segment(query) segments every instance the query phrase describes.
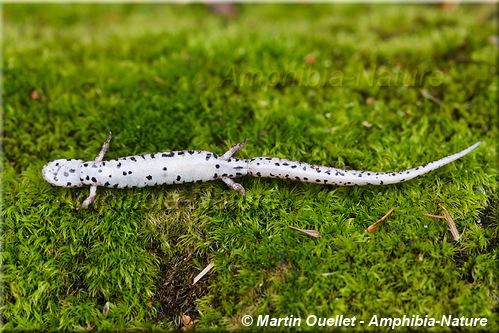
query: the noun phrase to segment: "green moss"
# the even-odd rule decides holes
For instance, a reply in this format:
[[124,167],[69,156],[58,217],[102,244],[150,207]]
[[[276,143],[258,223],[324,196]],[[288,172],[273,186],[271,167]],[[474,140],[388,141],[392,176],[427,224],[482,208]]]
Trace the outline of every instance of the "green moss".
[[[2,311],[5,331],[113,329],[173,330],[182,326],[181,314],[190,315],[200,330],[244,329],[240,320],[245,314],[305,318],[312,313],[318,317],[354,316],[367,322],[355,330],[365,330],[371,317],[438,316],[488,317],[488,330],[498,329],[499,307],[497,152],[497,42],[491,42],[496,31],[496,7],[489,5],[460,5],[450,10],[433,5],[239,5],[233,17],[218,16],[203,5],[121,4],[22,5],[4,4],[3,105],[2,214]],[[275,156],[335,167],[381,171],[404,169],[454,153],[481,139],[483,143],[477,150],[457,162],[410,182],[386,187],[329,187],[267,179],[241,178],[248,195],[243,198],[220,182],[128,190],[99,189],[95,203],[77,214],[74,209],[88,194],[88,189],[53,188],[41,179],[41,167],[55,158],[94,158],[110,130],[114,133],[107,159],[153,151],[201,149],[219,152],[249,136],[250,142],[237,156]],[[439,203],[449,209],[463,240],[455,243],[445,220],[426,217],[422,213],[442,214]],[[364,230],[393,207],[396,211],[371,235]],[[194,287],[189,283],[212,260],[216,267]],[[290,226],[320,231],[321,239],[311,238],[286,228]],[[422,88],[441,102],[437,103],[421,94]],[[106,302],[111,303],[108,315],[102,314]]]

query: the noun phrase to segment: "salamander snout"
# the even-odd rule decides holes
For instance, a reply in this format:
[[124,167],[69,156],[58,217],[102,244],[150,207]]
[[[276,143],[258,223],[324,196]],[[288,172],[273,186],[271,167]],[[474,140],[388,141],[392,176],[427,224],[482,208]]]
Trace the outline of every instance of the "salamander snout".
[[80,180],[80,166],[83,161],[81,160],[72,159],[68,160],[64,159],[60,159],[49,162],[45,165],[42,170],[42,175],[45,180],[49,183],[55,186],[66,187],[79,187],[83,185]]

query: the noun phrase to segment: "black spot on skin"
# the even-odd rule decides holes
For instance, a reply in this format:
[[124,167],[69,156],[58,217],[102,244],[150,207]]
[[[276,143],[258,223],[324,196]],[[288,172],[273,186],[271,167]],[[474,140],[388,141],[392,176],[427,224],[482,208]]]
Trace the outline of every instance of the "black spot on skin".
[[149,180],[153,179],[152,178],[152,177],[153,176],[149,175],[145,177]]
[[191,155],[195,154],[194,153],[194,151],[192,150],[188,150],[188,153]]
[[261,176],[261,172],[257,172],[256,175],[260,177]]
[[260,165],[259,161],[258,163],[257,161],[257,165]]
[[268,160],[272,160],[272,158],[268,157],[264,159]]
[[69,172],[71,173],[75,173],[76,170],[74,169],[70,169]]
[[105,187],[106,185],[106,187],[110,185],[111,184],[107,181],[104,185]]
[[73,184],[71,182],[67,182],[66,186],[71,186]]
[[163,167],[163,171],[167,171],[167,167]]
[[67,177],[69,176],[69,173],[65,172],[64,171],[64,176]]
[[97,168],[97,166],[98,165],[94,164],[93,163],[92,168]]
[[140,155],[140,157],[142,157],[145,161],[145,156],[144,155]]
[[216,179],[217,179],[218,175],[219,174],[215,173],[213,178]]
[[272,177],[276,176],[274,174],[270,173],[268,174]]
[[205,155],[207,156],[204,158],[208,161],[211,157],[211,155],[213,154],[209,153]]
[[383,181],[380,181],[380,185],[383,185]]
[[100,170],[99,168],[98,173],[102,173],[103,172],[101,168]]
[[83,182],[84,179],[82,178],[80,178],[80,182]]
[[[88,166],[88,163],[84,163],[83,166],[86,167]],[[58,166],[60,164],[57,163],[56,165]]]
[[162,157],[172,157],[174,156],[174,152],[170,152],[168,153],[164,153],[163,152]]
[[123,176],[126,176],[127,174],[124,170],[123,172]]
[[[59,162],[58,162],[54,165],[59,166]],[[83,165],[88,166],[86,164]]]
[[292,165],[291,168],[294,169],[297,167],[296,165]]
[[329,181],[326,179],[322,182],[327,183]]
[[118,170],[121,166],[122,165],[120,161],[117,165]]
[[321,171],[318,167],[316,170],[319,174]]
[[299,181],[300,181],[300,178],[296,176],[295,179]]
[[112,187],[117,188],[118,186],[118,184],[116,184]]
[[306,171],[306,166],[304,166],[303,169],[303,171]]
[[275,163],[275,166],[280,166],[280,164],[279,163]]
[[93,183],[96,183],[97,181],[95,177],[92,177],[91,179]]
[[368,172],[367,175],[370,176],[372,174]]
[[253,158],[249,160],[251,161],[249,162],[255,161],[257,159]]
[[133,161],[136,162],[136,158],[135,157],[132,157],[129,159]]
[[132,171],[128,171],[128,174],[132,174]]
[[87,175],[86,178],[87,181],[91,178]]
[[236,175],[237,176],[242,176],[242,173],[237,172]]
[[306,181],[309,179],[306,177],[302,178]]
[[330,175],[330,171],[328,171],[324,172],[328,175]]
[[196,183],[201,183],[203,181],[201,180],[196,180]]
[[179,156],[184,155],[185,152],[183,151],[178,151],[177,153]]
[[286,163],[283,163],[283,166],[288,166],[290,164]]
[[213,157],[214,159],[218,159],[219,156],[215,153],[213,153]]
[[316,182],[321,182],[321,180],[320,179],[316,179]]
[[221,167],[219,166],[221,165],[217,164],[215,165],[216,169],[219,169]]
[[416,171],[419,170],[420,167],[416,167],[415,169]]
[[406,179],[401,179],[400,182],[404,182],[405,180]]
[[150,155],[153,160],[155,158],[155,154],[153,153],[150,154]]
[[392,176],[396,176],[396,173],[392,173]]
[[410,174],[410,171],[406,171],[406,174]]
[[361,178],[362,177],[362,173],[359,173],[358,177]]
[[229,174],[226,173],[222,174],[222,177],[227,177],[228,175]]
[[181,176],[179,174],[176,178],[177,181],[180,181],[181,180]]
[[110,173],[108,177],[111,178],[112,178],[112,175]]

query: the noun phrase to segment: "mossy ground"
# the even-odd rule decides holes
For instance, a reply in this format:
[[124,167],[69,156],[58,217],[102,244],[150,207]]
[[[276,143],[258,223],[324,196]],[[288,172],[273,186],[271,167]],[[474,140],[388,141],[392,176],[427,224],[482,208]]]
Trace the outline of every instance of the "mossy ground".
[[[498,329],[499,307],[497,148],[498,135],[496,6],[490,5],[461,5],[451,8],[434,5],[240,5],[232,16],[218,15],[203,5],[62,5],[6,4],[3,8],[3,167],[2,308],[4,330],[172,329],[180,327],[180,314],[192,316],[198,329],[242,329],[242,315],[333,317],[338,314],[368,321],[374,315],[392,317],[408,315],[488,317],[488,329]],[[476,151],[458,161],[418,179],[394,186],[340,188],[267,179],[241,178],[248,195],[243,197],[220,182],[128,190],[99,189],[96,201],[85,211],[75,212],[77,206],[88,194],[88,189],[55,188],[43,181],[40,171],[45,162],[58,158],[93,159],[111,129],[114,135],[107,158],[157,151],[200,149],[223,153],[229,146],[248,137],[251,141],[237,156],[273,156],[344,168],[386,171],[407,168],[454,153],[481,139],[483,143]],[[445,221],[424,217],[423,212],[442,214],[438,202],[448,208],[463,239],[455,243]],[[393,207],[396,211],[371,235],[364,230]],[[216,267],[195,286],[191,286],[192,278],[212,260]],[[320,231],[322,238],[314,239],[287,229],[287,225]],[[101,314],[106,301],[111,303],[107,317]],[[424,89],[442,103],[423,96]]]

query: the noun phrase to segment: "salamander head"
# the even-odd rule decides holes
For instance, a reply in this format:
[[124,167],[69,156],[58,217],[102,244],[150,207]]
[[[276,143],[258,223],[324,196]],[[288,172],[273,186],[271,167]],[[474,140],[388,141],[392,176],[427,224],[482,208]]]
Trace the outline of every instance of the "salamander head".
[[66,187],[79,187],[84,186],[80,180],[80,167],[83,161],[84,160],[69,159],[71,160],[63,159],[58,159],[50,162],[43,167],[42,171],[42,175],[45,180],[49,183],[55,186]]

